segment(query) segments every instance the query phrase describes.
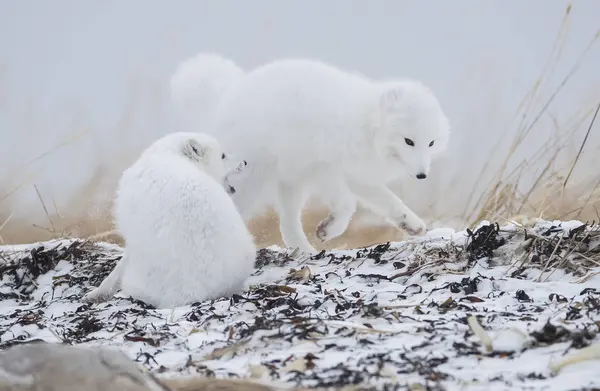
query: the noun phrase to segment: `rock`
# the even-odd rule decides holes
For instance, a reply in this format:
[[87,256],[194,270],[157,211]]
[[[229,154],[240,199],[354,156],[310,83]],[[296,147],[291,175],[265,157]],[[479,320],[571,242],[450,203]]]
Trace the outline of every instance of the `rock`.
[[0,353],[0,391],[32,391],[36,390],[53,391],[103,391],[107,390],[122,391],[165,391],[169,390],[150,375],[142,372],[136,363],[117,350],[106,348],[95,348],[37,342],[14,346]]
[[[208,378],[203,378],[196,376],[178,379],[167,379],[161,380],[170,387],[172,391],[275,391],[284,390],[286,389],[272,387],[251,381],[241,380],[235,380]],[[299,389],[287,389],[287,391],[303,391]]]
[[15,346],[0,353],[0,391],[174,391],[273,391],[279,389],[249,381],[206,378],[195,376],[184,378],[158,380],[149,373],[143,372],[139,366],[118,350],[101,347],[83,347],[41,342],[32,342]]

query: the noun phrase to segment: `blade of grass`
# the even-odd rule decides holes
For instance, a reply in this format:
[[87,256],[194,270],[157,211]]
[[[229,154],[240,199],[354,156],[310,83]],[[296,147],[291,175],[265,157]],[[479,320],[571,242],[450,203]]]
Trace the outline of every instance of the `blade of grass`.
[[576,164],[579,159],[585,145],[588,139],[588,137],[593,126],[599,110],[600,110],[600,103],[599,103],[589,126],[583,141],[580,147],[576,157],[563,184],[563,189],[567,185],[569,178],[570,178]]

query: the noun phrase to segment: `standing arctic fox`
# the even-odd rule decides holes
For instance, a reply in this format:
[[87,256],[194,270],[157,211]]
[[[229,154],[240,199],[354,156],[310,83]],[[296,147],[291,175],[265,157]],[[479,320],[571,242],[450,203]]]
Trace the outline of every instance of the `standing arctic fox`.
[[205,134],[180,132],[170,134],[156,141],[142,153],[138,160],[123,173],[118,186],[115,204],[115,219],[117,227],[125,239],[125,253],[115,268],[100,286],[86,295],[83,299],[92,303],[107,300],[120,288],[124,293],[159,308],[179,306],[193,302],[229,296],[242,290],[244,281],[251,275],[254,266],[256,250],[252,239],[230,196],[234,191],[228,181],[228,173],[240,172],[245,163],[230,171],[230,159],[214,138]]
[[[301,213],[306,200],[312,194],[327,204],[331,213],[317,227],[317,238],[327,241],[345,232],[359,202],[396,226],[416,236],[426,231],[426,224],[387,187],[388,183],[406,173],[419,180],[427,177],[432,159],[447,148],[450,131],[449,123],[433,92],[421,82],[409,79],[374,81],[361,75],[344,71],[322,62],[302,59],[284,59],[261,66],[239,77],[236,70],[230,74],[238,81],[222,96],[214,97],[219,103],[215,129],[211,130],[225,148],[253,163],[253,170],[234,196],[235,203],[246,221],[262,212],[266,206],[274,205],[280,217],[280,229],[285,244],[309,252],[316,252],[302,230]],[[212,78],[211,71],[204,74],[188,72],[187,88],[196,88]],[[211,69],[221,69],[221,78],[231,60],[213,56],[204,60],[212,62]],[[177,76],[185,79],[185,73],[180,70]]]

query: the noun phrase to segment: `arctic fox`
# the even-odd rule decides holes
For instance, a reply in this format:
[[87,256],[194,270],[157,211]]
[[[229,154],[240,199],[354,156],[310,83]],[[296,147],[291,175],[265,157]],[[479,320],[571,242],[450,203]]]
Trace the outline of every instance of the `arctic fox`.
[[[228,150],[252,162],[253,170],[232,198],[246,222],[270,205],[274,205],[280,217],[280,229],[285,245],[309,252],[316,252],[302,230],[301,213],[308,196],[317,196],[329,207],[330,213],[317,227],[317,237],[325,242],[345,232],[359,202],[373,212],[413,235],[424,234],[426,224],[388,188],[387,184],[407,173],[415,178],[426,179],[432,159],[447,148],[450,131],[449,122],[433,92],[421,82],[408,79],[373,81],[361,75],[341,70],[322,62],[303,59],[283,59],[266,64],[246,73],[243,77],[235,76],[236,83],[225,95],[214,98],[219,102],[215,127],[209,130]],[[202,85],[212,74],[188,73],[188,88]],[[229,60],[213,56],[209,59],[212,69],[226,69]]]
[[124,293],[159,308],[179,306],[193,302],[229,296],[242,290],[243,284],[253,271],[256,252],[252,237],[229,195],[235,192],[229,183],[228,171],[236,175],[246,163],[242,163],[233,170],[232,160],[213,137],[199,133],[176,132],[160,138],[145,150],[134,164],[124,172],[120,180],[115,201],[115,222],[125,241],[124,255],[110,275],[99,286],[84,297],[85,302],[99,302],[108,299],[120,288]]

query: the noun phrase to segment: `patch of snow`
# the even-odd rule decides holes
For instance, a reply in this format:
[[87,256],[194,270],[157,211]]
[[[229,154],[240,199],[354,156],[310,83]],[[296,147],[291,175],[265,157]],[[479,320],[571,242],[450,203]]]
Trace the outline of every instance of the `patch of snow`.
[[[325,252],[313,258],[274,246],[259,251],[256,271],[240,295],[171,309],[156,310],[119,294],[106,303],[91,305],[80,302],[81,297],[109,273],[122,252],[117,246],[81,244],[68,240],[0,250],[11,261],[0,269],[0,348],[41,338],[48,342],[117,347],[147,368],[171,377],[195,373],[220,377],[254,377],[267,381],[306,387],[358,384],[401,389],[415,383],[448,390],[570,390],[600,386],[599,359],[579,362],[552,374],[549,363],[600,341],[600,287],[597,266],[583,265],[585,259],[573,258],[569,268],[556,269],[547,281],[549,270],[537,282],[546,262],[529,250],[516,254],[527,237],[514,225],[503,226],[498,233],[485,221],[474,231],[479,239],[470,237],[467,233],[437,228],[423,238],[362,249]],[[535,248],[541,258],[554,248],[550,231],[563,236],[562,257],[577,240],[566,237],[582,223],[539,221],[530,231],[548,246]],[[491,341],[492,351],[486,351],[466,320],[473,315]],[[31,279],[25,277],[48,264],[53,267]],[[521,268],[517,263],[524,254],[531,254]],[[311,273],[293,273],[304,267]],[[36,264],[31,264],[32,250],[36,255]]]

